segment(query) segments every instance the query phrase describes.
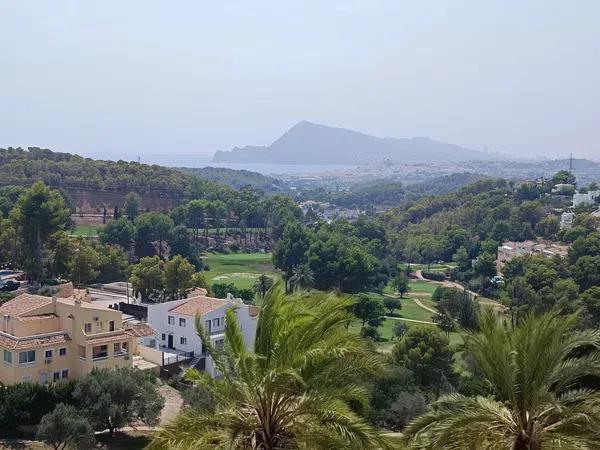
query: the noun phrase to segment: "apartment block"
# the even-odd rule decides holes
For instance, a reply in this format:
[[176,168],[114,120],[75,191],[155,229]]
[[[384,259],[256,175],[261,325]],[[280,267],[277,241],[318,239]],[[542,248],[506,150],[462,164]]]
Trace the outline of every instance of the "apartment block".
[[95,368],[109,368],[125,366],[132,366],[132,357],[138,338],[145,331],[126,329],[123,325],[121,312],[96,306],[89,301],[89,295],[82,291],[75,291],[70,298],[45,297],[37,295],[23,294],[7,302],[0,307],[2,322],[0,334],[0,351],[2,355],[2,364],[0,364],[0,383],[9,384],[24,382],[37,382],[42,384],[81,377]]
[[513,259],[513,258],[529,254],[540,254],[549,258],[556,256],[565,257],[568,255],[569,246],[557,242],[547,241],[530,241],[516,242],[508,241],[499,246],[497,252],[497,259],[496,263],[498,272],[500,272],[504,265]]

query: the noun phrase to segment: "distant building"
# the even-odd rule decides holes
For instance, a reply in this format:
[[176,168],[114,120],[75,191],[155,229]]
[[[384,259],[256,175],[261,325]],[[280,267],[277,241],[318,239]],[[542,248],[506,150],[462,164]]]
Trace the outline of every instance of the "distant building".
[[539,242],[528,240],[530,241],[516,242],[508,241],[503,243],[498,249],[497,263],[496,263],[498,272],[510,261],[514,258],[525,255],[538,253],[550,258],[555,256],[566,257],[568,253],[569,246],[557,242],[547,241],[537,241]]
[[558,193],[567,191],[571,191],[575,189],[575,186],[572,184],[563,183],[559,183],[555,185],[554,185],[552,189],[553,194],[554,193]]
[[600,190],[594,190],[587,193],[576,193],[573,195],[572,202],[573,202],[572,206],[575,207],[580,205],[584,205],[589,206],[596,204],[597,199],[600,198]]
[[361,210],[353,208],[344,208],[333,205],[327,202],[321,202],[310,200],[299,203],[299,206],[304,214],[305,214],[311,210],[321,219],[328,221],[338,218],[349,219],[349,220],[356,219],[365,212]]
[[561,214],[560,221],[560,228],[563,229],[567,229],[572,227],[575,214],[572,212],[564,212]]

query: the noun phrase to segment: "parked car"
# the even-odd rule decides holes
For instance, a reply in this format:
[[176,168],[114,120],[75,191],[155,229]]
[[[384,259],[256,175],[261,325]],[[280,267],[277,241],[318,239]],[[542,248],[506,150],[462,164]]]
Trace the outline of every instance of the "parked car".
[[17,290],[20,286],[20,283],[16,281],[11,280],[7,280],[9,281],[0,282],[0,292],[8,292]]

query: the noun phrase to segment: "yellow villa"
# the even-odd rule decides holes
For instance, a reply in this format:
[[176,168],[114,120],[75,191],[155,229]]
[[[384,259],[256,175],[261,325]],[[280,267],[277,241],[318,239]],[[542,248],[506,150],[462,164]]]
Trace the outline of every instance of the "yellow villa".
[[127,329],[123,327],[121,312],[96,306],[88,301],[90,297],[83,291],[74,291],[71,297],[63,298],[24,294],[9,301],[0,307],[2,322],[0,334],[0,352],[2,356],[0,367],[0,383],[11,384],[22,382],[36,382],[41,384],[77,378],[88,373],[94,368],[109,368],[133,365],[132,357],[140,330]]

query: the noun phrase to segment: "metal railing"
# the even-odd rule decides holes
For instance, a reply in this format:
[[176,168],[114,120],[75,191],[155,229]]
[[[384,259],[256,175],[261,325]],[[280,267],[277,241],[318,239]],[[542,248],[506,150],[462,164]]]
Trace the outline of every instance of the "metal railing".
[[174,356],[164,357],[164,352],[163,355],[163,366],[177,363],[186,361],[194,358],[194,352],[192,351],[190,352],[179,352],[173,355]]

